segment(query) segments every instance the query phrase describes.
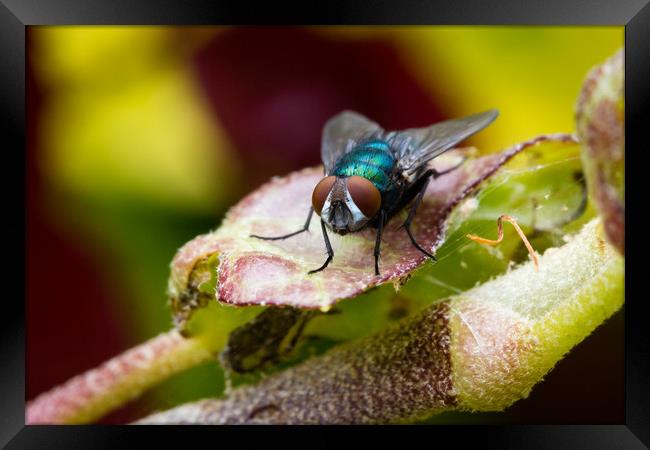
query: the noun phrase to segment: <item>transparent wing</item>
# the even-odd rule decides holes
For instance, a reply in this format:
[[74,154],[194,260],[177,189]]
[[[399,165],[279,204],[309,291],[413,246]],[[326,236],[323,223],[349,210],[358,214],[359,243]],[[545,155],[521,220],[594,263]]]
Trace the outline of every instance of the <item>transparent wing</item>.
[[396,148],[398,159],[398,167],[409,175],[416,172],[429,161],[450,149],[463,140],[485,128],[497,118],[498,112],[495,108],[487,111],[457,119],[440,122],[426,128],[408,129],[395,134],[394,138],[397,143]]
[[355,112],[349,111],[344,111],[331,118],[325,125],[323,131],[321,147],[321,158],[325,169],[325,173],[329,174],[341,156],[350,151],[355,141],[362,137],[383,131],[378,124]]

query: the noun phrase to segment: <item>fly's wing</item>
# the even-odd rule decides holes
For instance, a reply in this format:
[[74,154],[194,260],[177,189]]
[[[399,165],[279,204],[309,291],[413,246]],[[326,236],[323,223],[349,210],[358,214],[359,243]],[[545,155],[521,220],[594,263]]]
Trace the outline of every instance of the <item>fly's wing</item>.
[[323,131],[321,147],[321,157],[325,170],[325,174],[329,175],[339,159],[353,148],[355,142],[362,137],[382,132],[382,128],[376,123],[368,119],[362,115],[351,111],[344,111],[331,118],[325,125]]
[[397,168],[410,177],[416,173],[429,161],[450,149],[460,142],[483,129],[496,119],[498,112],[495,108],[487,111],[457,119],[440,122],[425,128],[409,129],[396,133],[393,138],[397,155],[398,163]]

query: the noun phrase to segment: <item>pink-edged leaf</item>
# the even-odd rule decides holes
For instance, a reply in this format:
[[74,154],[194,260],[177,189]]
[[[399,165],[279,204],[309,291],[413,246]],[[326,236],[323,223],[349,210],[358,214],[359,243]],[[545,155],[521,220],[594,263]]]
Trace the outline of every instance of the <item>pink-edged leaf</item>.
[[[219,255],[214,295],[219,301],[234,305],[272,305],[326,310],[339,300],[352,297],[382,283],[401,281],[428,259],[412,245],[405,230],[401,226],[406,216],[406,210],[391,219],[385,228],[381,246],[380,275],[374,275],[374,259],[375,229],[368,229],[343,236],[329,234],[335,257],[326,270],[310,275],[306,272],[321,266],[327,256],[318,217],[314,215],[309,232],[283,240],[265,241],[248,236],[252,235],[277,236],[299,230],[305,222],[310,206],[312,190],[322,176],[322,168],[303,169],[281,178],[274,178],[246,197],[230,210],[221,226],[212,233],[199,236],[181,248],[172,262],[170,289],[172,303],[182,304],[197,264],[215,255]],[[425,249],[433,251],[442,244],[449,215],[454,207],[521,150],[547,140],[571,141],[571,135],[543,135],[503,151],[478,158],[468,158],[461,167],[431,182],[411,227],[417,240]],[[438,170],[454,165],[466,150],[457,149],[435,160],[433,164]]]

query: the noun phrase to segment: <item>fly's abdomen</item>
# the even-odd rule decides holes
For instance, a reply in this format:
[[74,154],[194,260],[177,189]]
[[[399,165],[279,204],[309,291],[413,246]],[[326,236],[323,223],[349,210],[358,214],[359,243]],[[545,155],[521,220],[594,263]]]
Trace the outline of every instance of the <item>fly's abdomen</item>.
[[391,190],[390,175],[395,165],[395,161],[387,143],[379,139],[368,141],[360,144],[350,152],[343,156],[334,168],[333,175],[342,177],[361,176],[371,181],[381,193]]

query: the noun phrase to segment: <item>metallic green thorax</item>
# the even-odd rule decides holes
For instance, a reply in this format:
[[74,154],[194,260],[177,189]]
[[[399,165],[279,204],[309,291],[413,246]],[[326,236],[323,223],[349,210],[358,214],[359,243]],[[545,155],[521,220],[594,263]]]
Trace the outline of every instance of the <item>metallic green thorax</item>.
[[384,141],[375,139],[360,144],[340,159],[333,170],[333,175],[342,177],[361,176],[371,181],[380,192],[385,193],[393,189],[393,187],[390,182],[390,174],[394,167],[396,162],[390,150],[389,144]]

